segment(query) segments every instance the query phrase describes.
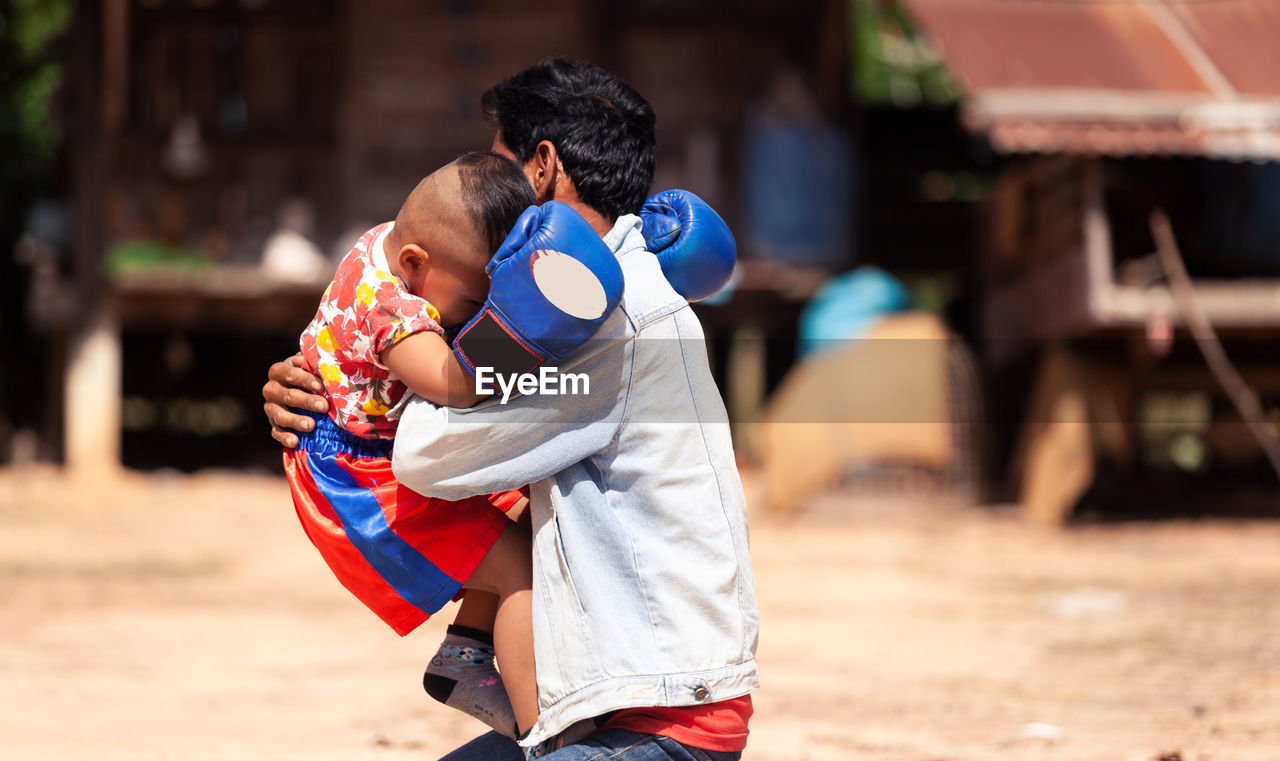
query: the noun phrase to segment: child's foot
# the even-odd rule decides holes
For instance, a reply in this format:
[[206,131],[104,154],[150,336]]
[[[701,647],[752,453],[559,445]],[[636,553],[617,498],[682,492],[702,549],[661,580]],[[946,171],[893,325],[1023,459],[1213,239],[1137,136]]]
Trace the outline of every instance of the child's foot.
[[501,733],[516,740],[519,733],[513,710],[500,675],[495,666],[492,634],[465,626],[449,625],[446,637],[427,668],[423,680],[424,689],[431,697],[444,704],[469,714]]

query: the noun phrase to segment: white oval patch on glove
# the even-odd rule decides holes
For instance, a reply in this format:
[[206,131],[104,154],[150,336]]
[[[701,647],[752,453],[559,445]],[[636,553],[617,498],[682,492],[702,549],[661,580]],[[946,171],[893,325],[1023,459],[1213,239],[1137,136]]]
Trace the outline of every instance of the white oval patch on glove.
[[570,256],[554,250],[539,250],[531,258],[530,265],[535,283],[546,298],[561,311],[580,319],[595,319],[603,315],[607,307],[607,299],[603,286],[595,275],[586,265]]

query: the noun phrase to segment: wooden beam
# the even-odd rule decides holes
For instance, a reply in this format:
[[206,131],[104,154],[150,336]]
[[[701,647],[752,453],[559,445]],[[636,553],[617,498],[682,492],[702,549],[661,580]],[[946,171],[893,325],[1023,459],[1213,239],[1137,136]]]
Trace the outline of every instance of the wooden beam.
[[[1194,285],[1194,298],[1209,320],[1218,327],[1242,328],[1247,327],[1274,327],[1280,325],[1280,280],[1272,279],[1249,281],[1235,281],[1212,283],[1201,282]],[[1154,316],[1168,315],[1179,325],[1187,325],[1185,317],[1178,307],[1171,290],[1165,285],[1146,287],[1111,286],[1106,310],[1099,314],[1099,325],[1105,327],[1145,326]]]

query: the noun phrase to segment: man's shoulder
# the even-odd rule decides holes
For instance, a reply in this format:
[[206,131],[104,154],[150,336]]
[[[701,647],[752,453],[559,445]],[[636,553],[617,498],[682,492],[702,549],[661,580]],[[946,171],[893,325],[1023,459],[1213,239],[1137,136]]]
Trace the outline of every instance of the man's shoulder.
[[663,273],[657,256],[648,250],[642,232],[641,219],[635,215],[624,215],[615,222],[615,226],[605,237],[605,242],[613,250],[622,269],[624,278],[624,290],[619,309],[628,317],[635,330],[684,308],[688,304],[672,287]]
[[619,257],[624,277],[624,292],[619,307],[631,320],[637,330],[645,325],[674,313],[687,306],[687,301],[676,292],[667,280],[655,255],[641,247]]

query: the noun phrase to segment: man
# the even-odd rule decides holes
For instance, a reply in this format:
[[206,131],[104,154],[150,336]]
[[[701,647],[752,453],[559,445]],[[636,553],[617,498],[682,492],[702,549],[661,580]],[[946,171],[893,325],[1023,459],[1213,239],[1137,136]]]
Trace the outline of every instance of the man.
[[[481,107],[499,129],[491,148],[521,164],[540,202],[556,199],[570,205],[600,233],[623,269],[624,298],[591,343],[558,367],[561,374],[589,378],[588,392],[576,395],[524,395],[463,410],[445,410],[416,399],[403,410],[393,461],[397,478],[428,496],[456,499],[529,484],[534,538],[534,636],[541,717],[523,742],[533,755],[559,760],[605,756],[622,759],[740,757],[752,709],[749,694],[759,686],[754,658],[758,621],[748,552],[746,506],[732,450],[725,410],[708,368],[701,327],[687,304],[665,280],[657,258],[646,249],[636,212],[648,191],[653,172],[654,116],[649,104],[623,81],[598,67],[557,59],[538,63],[484,93]],[[311,422],[287,411],[286,404],[314,409],[314,400],[293,387],[316,386],[289,361],[273,366],[263,393],[274,436],[289,446],[295,437],[286,430]],[[523,758],[515,744],[492,732],[448,756],[450,760]]]

